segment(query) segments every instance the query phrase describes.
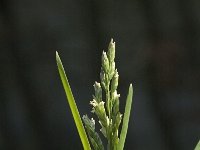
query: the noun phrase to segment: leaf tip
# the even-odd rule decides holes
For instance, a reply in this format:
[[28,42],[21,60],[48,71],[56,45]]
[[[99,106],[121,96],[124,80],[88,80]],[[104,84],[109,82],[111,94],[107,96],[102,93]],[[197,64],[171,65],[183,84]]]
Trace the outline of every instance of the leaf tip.
[[129,92],[130,90],[133,91],[133,87],[132,82],[129,86]]
[[56,52],[56,61],[58,66],[61,65],[62,67],[62,63],[59,55],[57,51]]
[[59,57],[59,55],[57,51],[56,52],[56,61]]

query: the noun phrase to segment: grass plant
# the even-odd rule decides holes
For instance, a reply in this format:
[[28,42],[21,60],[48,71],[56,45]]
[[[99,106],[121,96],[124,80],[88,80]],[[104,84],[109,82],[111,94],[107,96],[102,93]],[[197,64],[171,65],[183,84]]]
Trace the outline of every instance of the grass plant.
[[[109,44],[107,53],[103,51],[102,56],[102,64],[101,68],[100,77],[101,82],[95,82],[94,87],[95,94],[93,95],[93,99],[89,103],[93,106],[92,111],[97,117],[101,127],[100,131],[103,135],[103,137],[107,139],[107,150],[123,150],[128,128],[130,114],[132,103],[133,89],[132,84],[130,84],[127,97],[124,116],[119,110],[119,102],[120,94],[118,94],[117,90],[119,77],[118,72],[115,66],[115,42],[111,39]],[[95,127],[95,121],[92,117],[91,120],[87,115],[83,115],[82,119],[86,127],[84,128],[77,106],[71,90],[70,85],[60,58],[58,52],[56,52],[56,59],[59,72],[60,76],[66,95],[77,129],[83,146],[84,150],[88,150],[92,149],[90,145],[90,142],[94,150],[105,150],[104,145],[100,137],[98,132],[96,132]],[[121,133],[119,138],[118,132],[123,117]]]

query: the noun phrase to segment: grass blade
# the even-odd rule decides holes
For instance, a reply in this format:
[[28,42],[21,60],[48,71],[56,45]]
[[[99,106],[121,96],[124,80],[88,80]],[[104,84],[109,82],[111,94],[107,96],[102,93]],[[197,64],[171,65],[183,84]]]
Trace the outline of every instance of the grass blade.
[[200,150],[200,139],[197,145],[194,150]]
[[76,126],[78,130],[79,135],[81,139],[81,141],[83,145],[84,150],[91,150],[91,149],[86,133],[82,123],[82,121],[80,117],[78,109],[70,87],[67,77],[65,73],[65,71],[60,58],[58,54],[58,52],[56,52],[56,59],[59,72],[63,86],[65,91],[70,108],[75,122]]
[[132,105],[133,89],[132,84],[130,84],[128,93],[126,102],[125,111],[123,119],[122,129],[121,131],[120,138],[118,146],[118,150],[123,150],[124,146],[127,133],[129,120],[130,116],[131,107]]

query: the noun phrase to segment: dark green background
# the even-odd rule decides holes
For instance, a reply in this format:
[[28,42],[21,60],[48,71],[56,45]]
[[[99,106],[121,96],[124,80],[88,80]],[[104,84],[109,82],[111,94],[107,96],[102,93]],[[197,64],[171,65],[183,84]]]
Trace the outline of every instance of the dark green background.
[[65,96],[60,80],[55,60],[55,51],[58,50],[64,65],[81,114],[90,113],[91,108],[88,104],[92,98],[94,81],[99,80],[101,54],[106,48],[112,36],[116,42],[116,62],[120,77],[119,90],[121,97],[121,113],[124,109],[125,99],[130,81],[134,87],[134,104],[130,120],[130,125],[125,147],[126,150],[192,150],[200,137],[200,20],[200,0],[194,0],[100,0],[0,0],[0,150],[77,150],[82,148]]

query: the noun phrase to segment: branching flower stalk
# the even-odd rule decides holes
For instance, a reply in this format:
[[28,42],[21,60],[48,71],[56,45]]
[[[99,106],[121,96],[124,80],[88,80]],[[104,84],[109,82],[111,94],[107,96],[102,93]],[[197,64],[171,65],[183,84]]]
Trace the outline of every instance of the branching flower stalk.
[[[92,111],[98,117],[101,128],[100,130],[108,142],[107,147],[108,150],[117,150],[117,149],[119,142],[118,132],[120,124],[122,119],[122,115],[119,110],[119,100],[120,94],[117,93],[117,91],[119,76],[117,69],[115,67],[115,43],[111,38],[111,41],[108,47],[108,51],[107,53],[103,51],[102,56],[102,65],[100,75],[100,77],[101,83],[95,82],[94,87],[95,94],[93,96],[93,100],[89,102],[93,106]],[[95,125],[93,118],[91,120],[85,115],[84,114],[83,118],[86,128],[88,134],[90,138],[90,140],[95,150],[96,149],[101,150],[105,149],[101,146],[97,146],[102,142],[100,139],[98,134],[93,130]],[[105,103],[103,100],[102,92],[106,93],[105,94]],[[91,138],[94,137],[93,139]]]
[[[119,76],[117,69],[115,67],[115,43],[111,38],[111,42],[109,44],[107,53],[103,51],[102,56],[102,63],[100,75],[100,83],[95,81],[94,86],[94,93],[92,101],[89,102],[92,106],[92,112],[98,117],[101,128],[100,131],[107,140],[107,150],[123,150],[128,128],[128,126],[132,102],[133,91],[132,84],[130,84],[126,102],[125,111],[123,115],[123,122],[121,130],[120,137],[118,135],[119,131],[119,127],[122,121],[122,115],[119,110],[119,99],[120,95],[117,91]],[[60,75],[65,91],[72,114],[80,136],[82,144],[83,144],[84,150],[90,150],[91,148],[88,139],[89,138],[91,144],[94,150],[104,150],[104,146],[102,141],[99,135],[95,130],[95,121],[92,117],[90,120],[86,114],[82,118],[84,122],[86,128],[84,129],[74,98],[63,66],[59,56],[56,51],[56,57],[58,68]],[[87,132],[87,136],[85,130],[85,129]]]

